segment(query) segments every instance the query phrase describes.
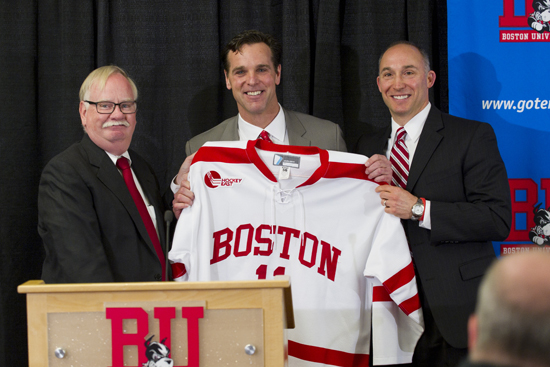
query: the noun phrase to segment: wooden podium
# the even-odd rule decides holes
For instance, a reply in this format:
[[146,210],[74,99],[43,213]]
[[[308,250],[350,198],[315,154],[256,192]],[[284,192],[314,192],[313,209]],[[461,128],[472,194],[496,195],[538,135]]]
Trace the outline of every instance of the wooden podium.
[[[273,280],[210,282],[153,282],[131,283],[45,284],[41,281],[30,281],[18,286],[18,292],[27,294],[28,331],[29,366],[75,366],[113,367],[132,366],[142,367],[146,361],[148,366],[195,367],[202,366],[285,366],[287,359],[286,341],[283,328],[294,328],[290,283],[287,277]],[[159,360],[163,345],[169,348],[171,353],[169,357]]]

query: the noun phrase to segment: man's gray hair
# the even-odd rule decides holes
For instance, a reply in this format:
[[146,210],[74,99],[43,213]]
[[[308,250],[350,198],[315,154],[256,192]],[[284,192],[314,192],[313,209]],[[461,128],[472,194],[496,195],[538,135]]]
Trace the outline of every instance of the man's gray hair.
[[134,95],[134,100],[137,100],[138,96],[137,88],[134,82],[123,69],[117,66],[113,65],[106,65],[98,68],[91,72],[88,76],[84,81],[80,89],[79,96],[81,101],[88,100],[91,88],[96,82],[100,90],[103,90],[108,79],[111,75],[116,74],[120,74],[126,78],[130,84]]

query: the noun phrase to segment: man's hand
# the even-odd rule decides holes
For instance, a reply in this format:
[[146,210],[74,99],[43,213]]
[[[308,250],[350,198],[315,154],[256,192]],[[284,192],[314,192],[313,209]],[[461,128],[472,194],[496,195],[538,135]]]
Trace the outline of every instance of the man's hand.
[[186,158],[182,164],[176,177],[175,183],[180,186],[182,185],[182,181],[187,181],[187,179],[191,164],[195,154],[195,152],[187,157]]
[[174,194],[174,198],[172,204],[173,208],[172,209],[176,218],[179,219],[182,210],[192,205],[194,200],[194,193],[190,189],[190,182],[186,180],[183,181],[179,190]]
[[417,202],[418,198],[402,188],[388,185],[381,185],[376,188],[375,191],[380,194],[381,204],[385,206],[385,212],[393,215],[402,219],[410,219],[412,216],[412,206]]
[[173,208],[172,209],[176,218],[179,219],[182,210],[192,205],[194,200],[194,193],[190,189],[190,183],[188,180],[188,175],[191,164],[194,157],[194,153],[185,159],[175,179],[175,183],[180,186],[179,190],[174,194],[174,198],[172,204]]
[[368,175],[369,179],[373,180],[378,183],[391,183],[392,175],[392,171],[391,164],[385,155],[375,154],[369,158],[365,164],[366,168],[365,173]]

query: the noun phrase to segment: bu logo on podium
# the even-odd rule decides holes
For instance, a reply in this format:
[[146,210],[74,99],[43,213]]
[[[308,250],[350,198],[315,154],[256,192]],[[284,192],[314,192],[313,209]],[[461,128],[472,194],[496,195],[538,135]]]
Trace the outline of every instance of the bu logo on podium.
[[[176,361],[172,362],[169,355],[171,349],[172,339],[171,320],[176,318],[176,307],[154,307],[152,313],[153,318],[158,321],[158,339],[160,343],[152,341],[149,322],[151,315],[141,307],[106,307],[106,318],[111,320],[112,367],[124,367],[124,352],[125,346],[137,346],[138,354],[138,366],[155,367],[162,367],[166,366],[175,367],[199,367],[199,319],[204,318],[204,307],[181,307],[181,318],[187,320],[187,362],[176,366]],[[125,332],[124,321],[135,320],[137,328],[135,333]]]

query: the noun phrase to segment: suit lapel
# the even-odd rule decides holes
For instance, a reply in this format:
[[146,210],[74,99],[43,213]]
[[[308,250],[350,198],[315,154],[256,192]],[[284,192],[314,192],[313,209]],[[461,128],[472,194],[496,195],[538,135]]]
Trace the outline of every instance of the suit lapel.
[[303,146],[311,146],[311,141],[308,139],[302,137],[306,132],[305,128],[299,119],[295,114],[290,111],[283,109],[285,117],[285,121],[287,132],[288,132],[289,142],[290,145]]
[[369,140],[371,141],[373,146],[371,150],[372,152],[369,157],[375,154],[380,154],[385,156],[388,149],[388,141],[391,135],[391,129],[392,131],[391,124],[385,129],[381,129],[374,133],[373,134],[373,138]]
[[432,106],[420,136],[413,160],[412,166],[411,166],[407,183],[407,191],[413,192],[414,187],[437,147],[443,138],[439,132],[444,126],[441,117],[441,113],[436,107]]
[[87,151],[90,164],[98,168],[97,175],[98,179],[117,197],[125,208],[132,219],[142,238],[144,239],[151,251],[156,254],[154,247],[150,239],[142,219],[130,193],[120,173],[107,154],[102,149],[97,147],[89,138],[86,134],[82,141],[84,149]]
[[235,141],[239,140],[238,127],[238,115],[237,115],[233,117],[227,122],[227,123],[225,128],[221,135],[219,140],[222,141]]
[[[150,171],[143,160],[135,158],[137,159],[132,159],[132,167],[138,179],[143,191],[149,202],[155,209],[157,225],[159,235],[159,239],[164,251],[164,232],[160,229],[164,228],[164,213],[159,210],[162,208],[162,203],[157,200],[157,195],[154,194],[157,190],[157,184],[153,175],[149,173]],[[130,150],[129,153],[131,158],[137,155]],[[153,244],[148,241],[154,249]],[[146,237],[149,241],[149,236]]]

